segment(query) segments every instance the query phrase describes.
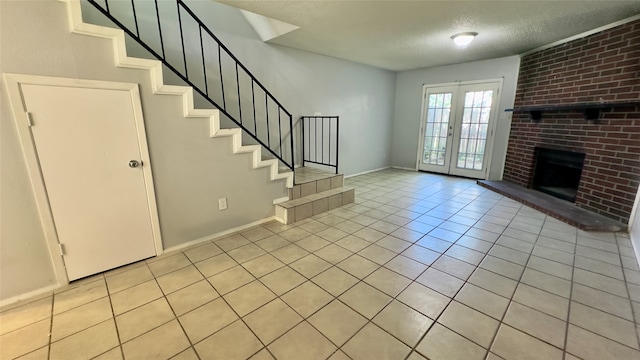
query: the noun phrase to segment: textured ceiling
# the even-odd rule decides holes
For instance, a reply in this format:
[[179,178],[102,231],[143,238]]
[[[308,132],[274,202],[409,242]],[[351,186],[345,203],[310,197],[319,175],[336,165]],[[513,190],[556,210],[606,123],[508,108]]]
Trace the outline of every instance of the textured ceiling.
[[[281,1],[259,0],[216,0],[222,3],[295,25],[301,28],[268,41],[272,43],[366,64],[389,70],[405,70],[486,59],[518,54],[633,16],[640,14],[640,1],[586,1],[582,0],[564,1],[375,1],[343,0],[339,1],[311,0],[302,1],[292,0]],[[473,43],[464,49],[456,47],[450,39],[451,35],[471,30],[480,33]]]

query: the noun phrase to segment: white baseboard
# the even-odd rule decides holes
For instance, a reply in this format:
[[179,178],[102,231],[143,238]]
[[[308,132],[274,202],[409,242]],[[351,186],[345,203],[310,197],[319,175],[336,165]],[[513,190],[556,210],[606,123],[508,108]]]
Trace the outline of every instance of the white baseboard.
[[[190,241],[179,245],[164,249],[164,254],[182,249],[223,236],[259,225],[277,219],[273,216],[268,218],[263,219],[247,224],[196,239]],[[68,284],[60,285],[55,284],[38,289],[6,299],[0,300],[0,308],[13,304],[17,302],[41,295],[48,292],[51,292]]]
[[230,229],[217,233],[209,235],[189,241],[185,243],[164,249],[164,254],[175,251],[183,249],[204,242],[212,240],[216,238],[256,226],[277,219],[273,216],[268,218],[263,219],[247,224],[243,225]]
[[419,171],[415,168],[402,167],[396,166],[391,166],[391,168],[403,170],[414,171],[414,172]]
[[55,285],[51,285],[38,289],[22,294],[12,297],[6,299],[0,300],[0,309],[8,305],[11,305],[20,301],[35,297],[44,294],[48,292],[52,292],[56,289],[62,287],[56,284]]
[[386,166],[386,167],[379,168],[362,172],[354,174],[349,175],[345,175],[345,178],[348,178],[357,176],[366,174],[383,170],[390,168],[390,166]]
[[628,223],[628,232],[636,257],[637,262],[638,262],[640,266],[640,187],[637,192]]
[[631,242],[636,256],[636,262],[637,260],[639,267],[640,265],[640,238],[636,237],[630,232],[630,234],[629,232]]

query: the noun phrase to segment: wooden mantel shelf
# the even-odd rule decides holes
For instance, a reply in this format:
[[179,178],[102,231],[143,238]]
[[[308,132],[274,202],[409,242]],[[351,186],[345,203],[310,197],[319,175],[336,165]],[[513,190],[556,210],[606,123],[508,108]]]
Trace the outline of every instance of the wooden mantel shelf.
[[516,113],[529,112],[531,120],[538,121],[542,119],[543,112],[556,111],[562,111],[583,110],[586,120],[598,120],[600,116],[600,111],[604,109],[609,109],[619,107],[625,107],[640,106],[640,101],[636,101],[634,102],[621,102],[599,103],[584,103],[560,105],[547,105],[527,107],[521,107],[509,109],[505,109],[506,112],[512,112]]

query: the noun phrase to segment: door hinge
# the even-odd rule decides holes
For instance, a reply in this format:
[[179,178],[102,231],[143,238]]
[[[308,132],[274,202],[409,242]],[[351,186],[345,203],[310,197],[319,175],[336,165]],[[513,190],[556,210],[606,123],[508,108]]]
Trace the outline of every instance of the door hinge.
[[30,112],[26,112],[26,115],[28,126],[31,127],[33,126],[33,122],[32,115]]
[[60,243],[59,244],[60,255],[62,256],[66,255],[66,253],[64,244]]

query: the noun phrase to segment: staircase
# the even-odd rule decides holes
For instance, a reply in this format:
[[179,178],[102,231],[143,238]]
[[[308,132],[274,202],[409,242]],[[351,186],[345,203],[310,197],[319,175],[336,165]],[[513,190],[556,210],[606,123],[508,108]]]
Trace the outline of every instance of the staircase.
[[[344,176],[337,173],[337,123],[334,130],[336,151],[333,156],[335,164],[336,174],[331,174],[305,167],[295,169],[295,178],[292,172],[294,162],[293,124],[291,116],[254,76],[246,69],[181,0],[176,0],[178,16],[191,16],[198,25],[201,45],[203,33],[215,41],[217,47],[219,76],[211,78],[207,73],[204,56],[202,60],[203,68],[202,79],[188,73],[189,63],[185,47],[181,45],[183,66],[169,63],[167,44],[161,43],[161,52],[141,39],[135,12],[135,1],[132,6],[134,22],[119,19],[109,9],[109,2],[98,3],[92,0],[86,0],[135,40],[160,61],[128,57],[126,53],[125,36],[122,31],[83,22],[80,3],[76,0],[60,0],[68,3],[72,31],[81,34],[113,39],[113,45],[117,66],[151,71],[153,94],[181,96],[185,117],[209,117],[210,137],[231,137],[234,154],[250,154],[253,168],[269,168],[270,180],[284,180],[288,191],[288,200],[276,204],[276,219],[286,224],[301,220],[354,202],[354,189],[344,187]],[[236,83],[232,87],[224,83],[225,76],[221,58],[224,54],[235,62]],[[178,78],[191,86],[164,85],[162,71],[163,65],[176,74]],[[248,111],[243,111],[244,107],[242,91],[248,84],[240,84],[240,74],[250,77],[251,105]],[[216,109],[194,109],[194,91],[206,99]],[[220,127],[221,115],[233,121],[239,127],[226,129]],[[256,105],[256,89],[261,92],[260,99],[265,103],[262,108]],[[249,135],[250,145],[243,145],[244,135]],[[277,118],[277,129],[269,119]],[[158,3],[169,3],[154,1],[158,15]],[[219,85],[220,91],[212,90]],[[186,36],[180,28],[181,37]],[[259,130],[263,125],[267,131]]]
[[344,186],[344,176],[341,174],[332,174],[309,167],[304,167],[296,169],[296,184],[288,190],[290,200],[276,204],[276,218],[281,222],[285,224],[290,224],[351,203],[355,202],[355,189]]
[[292,115],[252,73],[217,37],[183,0],[141,0],[117,1],[83,0],[90,4],[87,8],[96,10],[122,30],[140,46],[144,49],[144,56],[150,56],[156,59],[184,84],[188,85],[210,106],[218,110],[221,116],[242,130],[251,142],[261,145],[265,151],[265,156],[276,159],[289,170],[294,171],[294,131]]

